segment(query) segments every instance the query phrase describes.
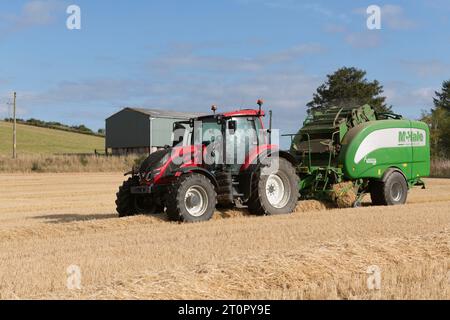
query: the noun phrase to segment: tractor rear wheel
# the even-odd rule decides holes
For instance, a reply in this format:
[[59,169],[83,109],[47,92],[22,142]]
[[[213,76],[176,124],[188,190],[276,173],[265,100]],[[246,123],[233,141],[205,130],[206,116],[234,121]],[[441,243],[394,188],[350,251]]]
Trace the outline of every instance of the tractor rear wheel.
[[116,195],[116,209],[120,217],[124,217],[131,216],[138,214],[138,211],[135,206],[135,196],[131,192],[131,187],[139,185],[139,179],[136,177],[132,177],[125,181],[122,185]]
[[387,178],[385,182],[377,181],[371,182],[370,187],[370,191],[373,205],[382,205],[386,206],[397,205],[401,205],[406,203],[408,192],[408,188],[407,183],[404,177],[401,173],[394,171]]
[[[272,161],[279,161],[278,169],[271,172],[268,167],[258,169],[252,180],[251,195],[247,205],[250,213],[258,215],[268,215],[289,214],[293,212],[297,204],[299,196],[299,178],[296,173],[294,166],[290,162],[283,158],[274,157]],[[262,172],[265,168],[270,172]]]
[[181,177],[179,182],[170,188],[167,201],[167,209],[166,213],[171,221],[196,222],[207,221],[211,219],[214,213],[217,201],[217,195],[214,186],[208,178],[201,174],[192,173]]

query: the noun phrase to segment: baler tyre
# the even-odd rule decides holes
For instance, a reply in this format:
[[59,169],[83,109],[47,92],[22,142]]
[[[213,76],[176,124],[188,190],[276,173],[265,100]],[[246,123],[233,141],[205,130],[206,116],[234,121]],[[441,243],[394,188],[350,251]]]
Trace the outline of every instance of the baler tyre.
[[383,193],[382,191],[383,198],[383,202],[390,206],[393,205],[401,205],[406,203],[408,192],[408,186],[404,176],[401,173],[394,171],[387,178],[383,185]]
[[385,206],[396,205],[400,205],[406,203],[408,188],[407,183],[404,177],[401,173],[394,171],[387,177],[385,181],[372,181],[370,184],[370,192],[373,205]]
[[131,216],[138,214],[138,212],[135,206],[135,196],[131,192],[131,187],[139,185],[139,181],[137,177],[131,177],[126,182],[125,180],[120,188],[119,186],[119,190],[116,194],[116,210],[120,217],[124,217]]
[[171,221],[196,222],[207,221],[211,219],[214,213],[217,201],[217,195],[214,186],[208,178],[201,174],[192,173],[181,177],[179,182],[170,189],[168,196],[166,213]]
[[372,203],[372,205],[376,206],[380,206],[387,205],[384,198],[383,194],[384,190],[383,192],[384,183],[380,181],[378,181],[372,180],[374,181],[370,181],[369,187]]
[[251,214],[260,215],[272,215],[289,214],[294,211],[298,201],[299,195],[299,178],[293,165],[285,159],[276,157],[271,161],[279,161],[279,166],[277,171],[267,175],[262,175],[262,168],[258,169],[252,180],[251,191],[251,195],[248,203],[248,208]]

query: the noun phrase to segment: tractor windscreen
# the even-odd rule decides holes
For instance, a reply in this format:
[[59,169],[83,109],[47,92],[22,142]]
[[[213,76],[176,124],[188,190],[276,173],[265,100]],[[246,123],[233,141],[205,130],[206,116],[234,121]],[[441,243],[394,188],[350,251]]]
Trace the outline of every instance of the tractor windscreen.
[[192,136],[192,140],[193,144],[199,144],[208,145],[222,138],[222,125],[215,119],[206,119],[201,121],[197,121],[195,125],[194,131],[194,135]]

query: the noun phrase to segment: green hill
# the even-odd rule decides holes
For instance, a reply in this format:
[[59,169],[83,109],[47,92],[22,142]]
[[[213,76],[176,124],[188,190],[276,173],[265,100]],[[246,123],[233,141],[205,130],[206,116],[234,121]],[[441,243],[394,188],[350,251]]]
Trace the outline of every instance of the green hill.
[[[105,141],[103,137],[99,137],[88,135],[52,129],[43,128],[19,124],[17,126],[17,151],[18,155],[23,154],[55,154],[78,153],[94,153],[95,148],[99,151],[104,150]],[[0,121],[0,155],[7,155],[12,154],[12,123]]]

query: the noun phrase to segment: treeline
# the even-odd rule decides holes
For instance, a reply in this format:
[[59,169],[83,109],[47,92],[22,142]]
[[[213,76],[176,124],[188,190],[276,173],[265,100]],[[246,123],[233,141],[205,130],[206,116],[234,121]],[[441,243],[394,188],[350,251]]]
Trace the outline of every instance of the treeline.
[[[32,118],[27,120],[21,119],[16,119],[17,123],[22,124],[39,127],[52,129],[65,131],[84,134],[105,137],[105,129],[100,129],[96,132],[95,132],[89,128],[82,124],[78,125],[71,126],[63,124],[59,122],[49,121],[44,121]],[[13,118],[5,118],[4,120],[7,122],[13,122]]]
[[434,106],[430,111],[424,111],[422,114],[422,120],[430,126],[432,155],[436,158],[441,158],[450,159],[450,80],[443,82],[441,91],[435,92],[435,96],[433,100]]

